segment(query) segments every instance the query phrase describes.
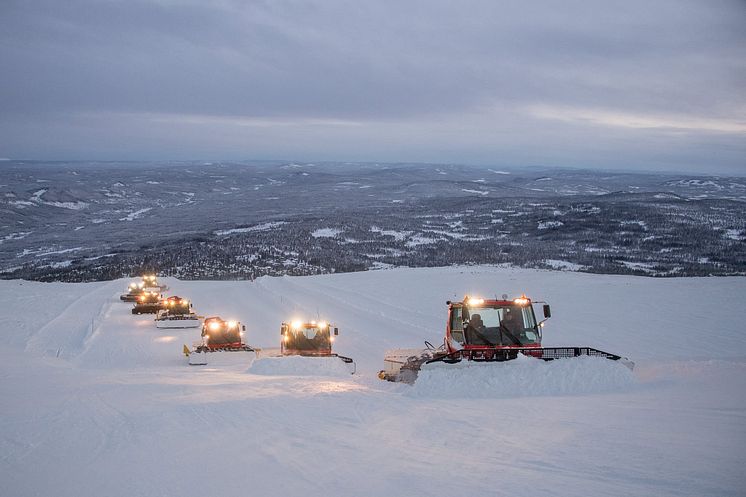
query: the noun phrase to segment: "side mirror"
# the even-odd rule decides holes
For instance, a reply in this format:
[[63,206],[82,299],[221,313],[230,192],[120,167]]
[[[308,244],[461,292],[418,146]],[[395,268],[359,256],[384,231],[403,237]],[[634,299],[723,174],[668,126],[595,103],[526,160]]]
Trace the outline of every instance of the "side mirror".
[[544,304],[543,307],[543,313],[545,318],[550,318],[551,316],[551,312],[550,305],[548,304]]
[[334,335],[337,336],[339,335],[339,331],[337,327],[335,327],[334,330]]
[[246,331],[246,326],[244,325],[242,325],[242,331]]

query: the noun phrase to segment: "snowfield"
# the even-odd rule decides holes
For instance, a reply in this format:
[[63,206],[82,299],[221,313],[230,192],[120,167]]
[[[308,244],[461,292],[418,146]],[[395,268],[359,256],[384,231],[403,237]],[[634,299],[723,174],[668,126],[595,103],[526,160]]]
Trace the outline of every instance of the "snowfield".
[[[117,300],[129,281],[76,284],[0,281],[0,480],[1,496],[262,496],[501,495],[512,496],[743,496],[746,482],[746,346],[742,313],[746,295],[746,278],[660,279],[490,267],[454,267],[390,270],[307,277],[261,278],[253,282],[190,282],[165,278],[171,293],[192,299],[197,314],[239,320],[247,326],[247,342],[265,349],[279,347],[279,323],[296,318],[326,319],[339,328],[334,350],[356,360],[357,374],[348,375],[340,362],[321,360],[315,372],[313,359],[262,357],[219,366],[189,367],[180,349],[198,339],[199,330],[157,330],[151,316],[131,316],[130,305]],[[414,386],[384,382],[375,377],[387,349],[420,347],[425,339],[440,344],[445,324],[446,301],[470,293],[488,296],[523,293],[551,303],[553,313],[544,330],[544,344],[589,346],[628,357],[637,364],[633,373],[617,362],[586,358],[545,363],[526,358],[503,364],[467,364],[426,368]]]

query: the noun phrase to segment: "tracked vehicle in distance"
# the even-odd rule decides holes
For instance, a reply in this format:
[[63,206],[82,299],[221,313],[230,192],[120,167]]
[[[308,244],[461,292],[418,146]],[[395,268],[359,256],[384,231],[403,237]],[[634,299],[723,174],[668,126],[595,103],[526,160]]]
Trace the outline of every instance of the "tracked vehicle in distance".
[[283,322],[281,326],[281,356],[302,356],[324,358],[336,358],[344,362],[351,374],[355,374],[356,366],[352,359],[333,352],[332,347],[335,337],[339,335],[339,329],[324,321],[305,321],[296,320],[289,323]]
[[137,283],[133,282],[128,285],[127,293],[120,295],[120,300],[124,302],[136,302],[141,295],[145,292],[144,287],[144,283],[141,282]]
[[164,307],[163,305],[160,293],[152,291],[143,292],[138,298],[131,312],[136,315],[143,314],[155,314]]
[[232,320],[227,321],[218,316],[206,318],[203,323],[200,342],[195,343],[191,349],[184,344],[183,352],[187,356],[189,365],[205,365],[248,364],[257,356],[254,348],[246,343],[244,339],[246,328],[242,323]]
[[155,273],[150,273],[142,275],[142,281],[145,291],[157,292],[161,293],[168,290],[168,286],[165,284],[160,284]]
[[201,322],[200,318],[192,309],[192,304],[189,300],[176,296],[171,296],[161,301],[162,307],[158,312],[155,319],[155,323],[157,328],[171,329],[176,328],[197,328],[201,326]]

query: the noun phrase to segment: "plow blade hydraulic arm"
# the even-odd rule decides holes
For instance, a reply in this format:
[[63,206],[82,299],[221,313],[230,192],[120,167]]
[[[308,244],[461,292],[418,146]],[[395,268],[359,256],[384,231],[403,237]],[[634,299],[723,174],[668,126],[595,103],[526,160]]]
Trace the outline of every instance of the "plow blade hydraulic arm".
[[337,357],[341,360],[346,364],[351,365],[352,370],[350,374],[355,374],[356,372],[356,365],[353,359],[334,353],[332,356]]

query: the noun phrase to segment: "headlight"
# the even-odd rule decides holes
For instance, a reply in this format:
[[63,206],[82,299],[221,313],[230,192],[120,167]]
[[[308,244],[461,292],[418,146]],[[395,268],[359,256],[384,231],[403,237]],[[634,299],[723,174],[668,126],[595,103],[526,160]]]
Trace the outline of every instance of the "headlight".
[[209,324],[209,329],[215,331],[219,329],[220,329],[221,326],[219,322],[214,321]]
[[228,321],[227,324],[229,328],[235,328],[237,326],[237,322],[235,321]]
[[530,301],[529,299],[524,296],[517,298],[512,302],[520,306],[524,306],[528,304]]
[[323,322],[318,323],[319,328],[324,329],[328,326],[327,323],[322,321]]
[[467,302],[467,305],[472,306],[476,306],[481,305],[484,303],[484,299],[480,298],[472,298],[470,297]]
[[297,320],[292,322],[292,328],[296,329],[300,329],[302,326],[302,322]]

